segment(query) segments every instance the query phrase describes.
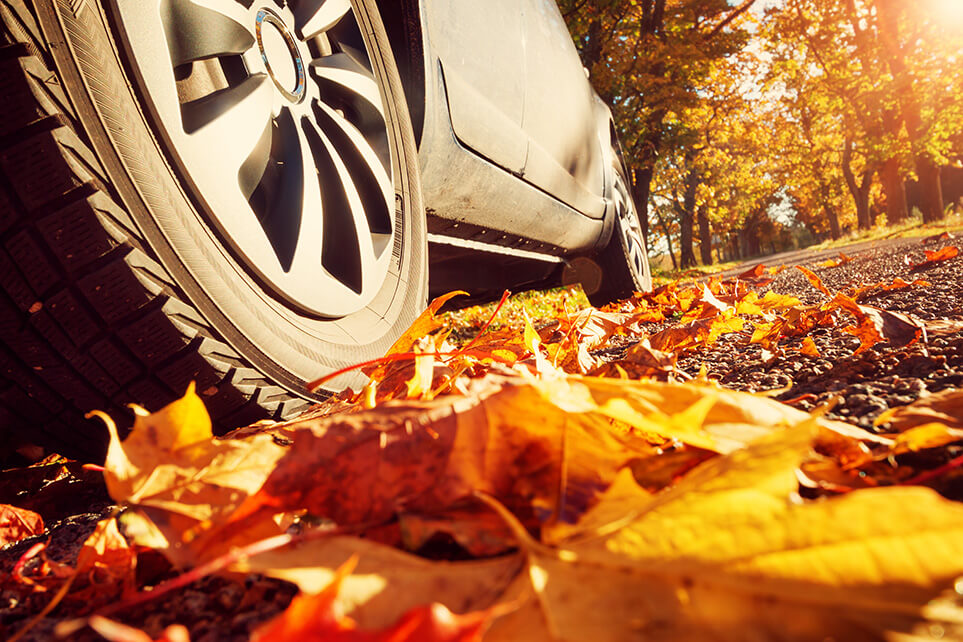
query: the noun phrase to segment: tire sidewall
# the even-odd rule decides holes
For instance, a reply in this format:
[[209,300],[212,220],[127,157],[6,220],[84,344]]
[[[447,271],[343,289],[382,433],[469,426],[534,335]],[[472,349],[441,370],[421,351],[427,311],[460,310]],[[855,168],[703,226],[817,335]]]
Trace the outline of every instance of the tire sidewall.
[[[399,77],[384,28],[372,0],[352,0],[382,92],[391,143],[397,214],[403,236],[382,289],[368,307],[341,319],[328,320],[306,317],[272,298],[234,259],[176,176],[150,126],[150,117],[138,99],[137,91],[123,62],[122,44],[112,38],[109,6],[73,0],[39,0],[37,4],[47,6],[45,31],[64,45],[51,48],[66,91],[77,105],[79,118],[119,197],[128,210],[149,253],[155,256],[171,275],[173,283],[223,338],[257,369],[295,394],[304,395],[304,382],[341,367],[381,356],[424,308],[427,286],[426,234],[414,138]],[[331,382],[333,388],[360,383],[361,375],[350,375]]]

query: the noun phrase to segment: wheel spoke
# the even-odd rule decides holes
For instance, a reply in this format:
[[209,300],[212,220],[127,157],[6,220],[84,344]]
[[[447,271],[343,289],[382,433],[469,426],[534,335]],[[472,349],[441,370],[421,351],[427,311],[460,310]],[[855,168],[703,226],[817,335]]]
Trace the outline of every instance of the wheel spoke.
[[364,280],[362,250],[362,239],[368,233],[366,220],[356,212],[361,208],[348,171],[338,157],[337,150],[309,120],[305,119],[302,123],[302,129],[311,148],[321,186],[323,233],[321,252],[321,262],[325,269],[345,286],[358,293],[362,292]]
[[162,19],[171,55],[172,65],[176,67],[186,63],[226,55],[243,53],[252,47],[256,41],[253,32],[246,24],[243,11],[232,10],[233,7],[241,8],[233,2],[217,4],[218,10],[199,5],[191,0],[171,0],[167,3],[162,3]]
[[296,252],[300,244],[305,206],[305,193],[318,191],[316,177],[307,175],[298,129],[289,110],[284,109],[276,120],[273,149],[277,157],[269,160],[274,166],[265,181],[260,183],[249,201],[271,245],[277,260],[285,272],[291,271]]
[[390,157],[384,158],[360,132],[340,114],[323,103],[318,102],[313,106],[318,128],[324,133],[326,138],[335,148],[337,156],[345,165],[359,194],[366,217],[367,225],[374,234],[390,235],[393,228],[393,192],[392,181],[387,168],[390,168]]
[[300,37],[304,39],[309,39],[328,30],[340,21],[351,9],[350,0],[298,0],[292,7],[295,19],[295,27]]
[[373,108],[383,121],[385,115],[378,87],[372,73],[350,56],[344,53],[337,53],[332,55],[322,57],[312,62],[310,67],[316,79],[324,83],[326,87],[338,92],[345,101],[359,110],[364,108],[359,102],[363,100],[369,109]]
[[264,74],[249,77],[239,86],[219,91],[204,98],[182,105],[183,126],[190,144],[189,152],[206,175],[217,176],[221,186],[233,184],[247,197],[267,162],[266,157],[270,152],[270,137],[263,135],[272,118],[273,92],[271,83]]

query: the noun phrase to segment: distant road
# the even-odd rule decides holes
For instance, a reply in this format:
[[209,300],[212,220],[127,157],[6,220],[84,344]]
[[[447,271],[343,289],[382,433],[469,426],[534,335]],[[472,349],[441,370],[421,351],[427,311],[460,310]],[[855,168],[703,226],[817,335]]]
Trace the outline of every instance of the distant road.
[[921,238],[902,238],[880,239],[869,241],[857,242],[849,245],[826,249],[801,249],[750,259],[734,267],[718,273],[717,275],[724,278],[734,276],[746,271],[759,264],[771,266],[803,264],[839,256],[840,252],[848,254],[870,249],[890,248],[904,244],[908,245],[920,243]]

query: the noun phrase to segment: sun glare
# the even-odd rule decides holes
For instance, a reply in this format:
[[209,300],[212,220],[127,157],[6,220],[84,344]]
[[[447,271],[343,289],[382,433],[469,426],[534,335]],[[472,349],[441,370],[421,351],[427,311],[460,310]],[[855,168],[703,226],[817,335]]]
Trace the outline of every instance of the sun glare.
[[963,29],[963,0],[934,0],[934,8],[938,20],[947,26]]

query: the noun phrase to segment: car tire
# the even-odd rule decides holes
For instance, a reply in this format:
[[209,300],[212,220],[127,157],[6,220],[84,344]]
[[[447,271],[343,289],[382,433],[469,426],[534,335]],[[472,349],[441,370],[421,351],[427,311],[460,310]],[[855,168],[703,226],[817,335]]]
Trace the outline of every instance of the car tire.
[[647,254],[646,243],[639,220],[638,211],[629,190],[625,172],[620,163],[615,166],[613,174],[612,200],[615,211],[612,234],[608,243],[594,258],[594,263],[597,267],[596,271],[583,271],[591,275],[600,272],[586,288],[586,295],[592,305],[599,307],[608,303],[629,297],[636,292],[647,292],[652,290],[652,279]]
[[[227,18],[189,0],[164,0],[166,52],[139,50],[149,0],[5,0],[0,5],[0,72],[5,116],[0,121],[0,431],[71,456],[95,459],[104,455],[106,431],[82,415],[97,408],[121,417],[131,402],[154,410],[181,395],[192,380],[221,430],[265,418],[284,419],[312,402],[304,382],[345,366],[381,356],[424,307],[427,289],[426,235],[414,140],[398,72],[374,0],[343,0],[347,12],[332,25],[310,2],[253,4],[228,1]],[[247,127],[212,127],[243,104]],[[211,176],[223,156],[227,177],[237,167],[237,182],[216,183]],[[362,383],[362,375],[348,374],[331,383],[335,388]],[[250,211],[222,206],[246,198]]]

